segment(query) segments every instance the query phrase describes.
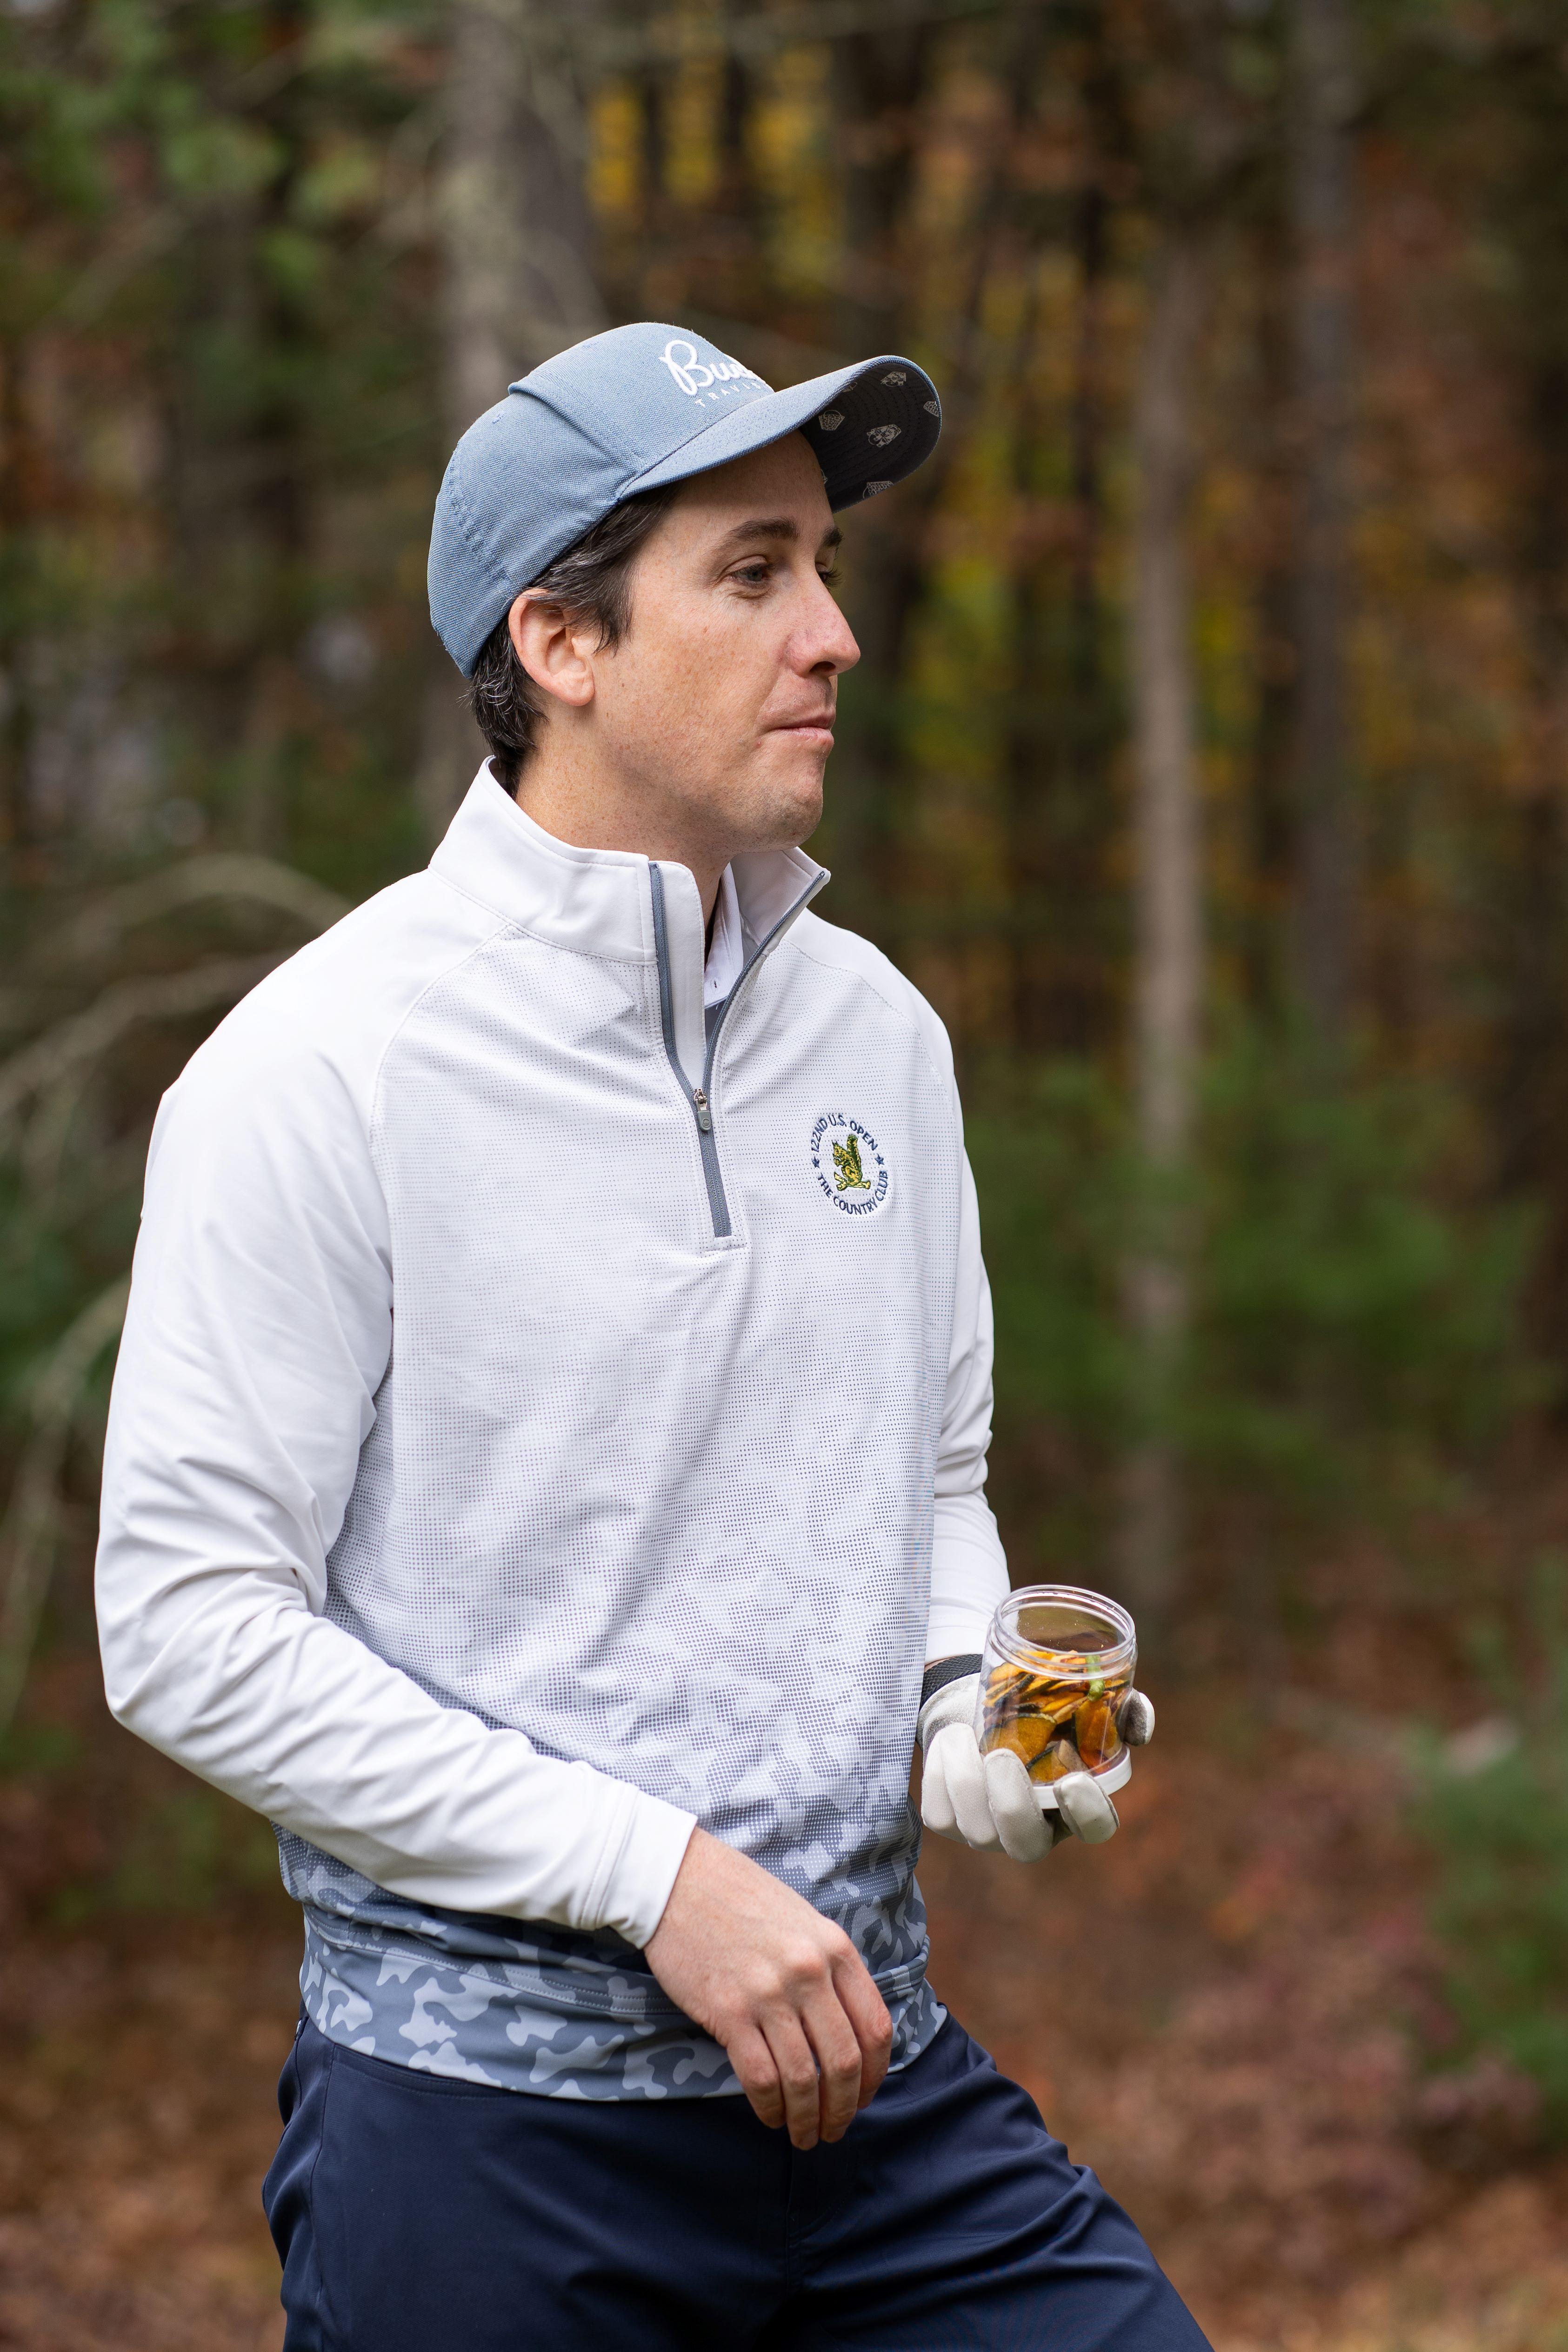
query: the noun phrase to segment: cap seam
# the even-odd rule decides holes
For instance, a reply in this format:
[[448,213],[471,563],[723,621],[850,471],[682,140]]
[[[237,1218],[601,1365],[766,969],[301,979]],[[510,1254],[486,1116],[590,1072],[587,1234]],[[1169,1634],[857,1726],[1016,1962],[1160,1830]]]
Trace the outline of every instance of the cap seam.
[[561,405],[546,392],[536,389],[525,390],[523,383],[508,387],[508,397],[528,398],[549,411],[570,428],[590,439],[606,459],[623,468],[633,461],[622,446],[609,446],[598,435],[597,431],[590,432],[580,416]]
[[458,526],[465,541],[498,587],[510,590],[510,578],[479,532],[478,521],[455,473],[448,476],[450,499],[455,509]]

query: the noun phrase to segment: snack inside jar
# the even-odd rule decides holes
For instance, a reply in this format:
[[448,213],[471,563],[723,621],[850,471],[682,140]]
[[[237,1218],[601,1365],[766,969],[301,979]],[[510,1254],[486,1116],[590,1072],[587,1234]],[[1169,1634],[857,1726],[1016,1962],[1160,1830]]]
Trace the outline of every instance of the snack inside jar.
[[997,1612],[984,1661],[980,1722],[977,1727],[982,1750],[1005,1748],[1019,1755],[1040,1792],[1071,1772],[1084,1771],[1123,1783],[1131,1761],[1119,1725],[1119,1709],[1133,1684],[1137,1647],[1132,1621],[1117,1604],[1075,1588],[1029,1588],[1012,1594]]

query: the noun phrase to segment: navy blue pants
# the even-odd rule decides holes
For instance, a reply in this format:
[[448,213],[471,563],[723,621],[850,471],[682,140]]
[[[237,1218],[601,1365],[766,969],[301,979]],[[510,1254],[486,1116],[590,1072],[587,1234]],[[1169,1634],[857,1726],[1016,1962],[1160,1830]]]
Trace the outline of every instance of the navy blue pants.
[[888,2080],[841,2143],[802,2154],[759,2124],[741,2097],[591,2104],[447,2081],[342,2049],[303,2022],[279,2086],[285,2130],[262,2195],[284,2268],[285,2352],[584,2352],[602,2344],[634,2352],[1206,2352],[1206,2340],[1125,2214],[1047,2132],[1034,2103],[950,2020],[921,2058]]

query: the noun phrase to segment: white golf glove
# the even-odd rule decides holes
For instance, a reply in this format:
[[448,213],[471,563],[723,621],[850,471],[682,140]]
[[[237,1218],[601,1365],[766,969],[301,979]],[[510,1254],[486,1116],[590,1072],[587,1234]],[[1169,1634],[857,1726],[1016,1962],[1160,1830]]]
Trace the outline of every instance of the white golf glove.
[[[1071,1834],[1092,1845],[1110,1839],[1120,1824],[1112,1801],[1088,1771],[1073,1772],[1052,1783],[1058,1811],[1042,1811],[1022,1759],[1009,1750],[995,1750],[982,1758],[974,1728],[979,1696],[981,1659],[977,1655],[943,1660],[927,1669],[916,1730],[923,1756],[921,1815],[927,1829],[981,1851],[1001,1851],[1019,1863],[1040,1860],[1059,1840]],[[1124,1739],[1130,1747],[1145,1745],[1153,1736],[1155,1712],[1146,1696],[1132,1690],[1120,1704],[1117,1721]]]

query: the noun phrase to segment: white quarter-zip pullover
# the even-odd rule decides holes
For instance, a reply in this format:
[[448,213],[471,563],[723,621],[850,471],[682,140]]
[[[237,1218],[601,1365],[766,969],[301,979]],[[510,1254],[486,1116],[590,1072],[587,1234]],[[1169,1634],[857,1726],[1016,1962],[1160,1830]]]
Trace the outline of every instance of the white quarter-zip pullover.
[[307,1908],[306,2000],[324,2032],[405,2064],[578,2096],[676,2095],[736,2088],[723,2054],[664,1998],[643,1960],[695,1820],[771,1869],[846,1927],[889,2000],[905,2063],[935,2032],[906,1784],[923,1660],[978,1646],[1007,1576],[982,1488],[990,1402],[988,1303],[946,1036],[928,1006],[877,950],[806,911],[825,877],[801,852],[736,859],[728,877],[741,964],[721,1003],[705,1009],[704,910],[685,868],[558,843],[520,811],[484,769],[427,871],[381,894],[267,979],[200,1049],[161,1108],[108,1438],[98,1591],[107,1690],[120,1719],[278,1826],[285,1879]]

